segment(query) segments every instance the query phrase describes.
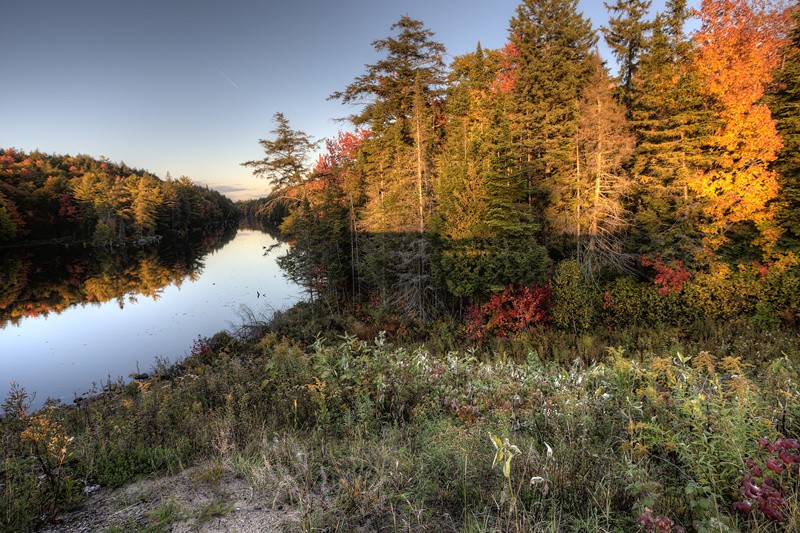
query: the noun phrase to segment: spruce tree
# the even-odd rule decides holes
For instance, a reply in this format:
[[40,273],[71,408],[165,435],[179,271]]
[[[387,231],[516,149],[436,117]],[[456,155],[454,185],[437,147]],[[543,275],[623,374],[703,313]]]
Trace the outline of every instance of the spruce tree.
[[688,180],[701,162],[700,142],[713,128],[699,93],[698,81],[692,69],[693,44],[683,29],[689,15],[685,0],[668,0],[666,12],[658,14],[654,21],[652,35],[648,40],[637,70],[632,78],[631,124],[637,140],[632,170],[633,178],[629,208],[632,212],[633,225],[629,250],[638,254],[657,253],[669,257],[691,258],[700,255],[702,236],[699,231],[700,202],[689,189]]
[[484,50],[478,45],[476,52],[455,59],[451,68],[451,81],[447,99],[444,148],[438,160],[438,175],[436,191],[437,220],[436,227],[442,238],[441,250],[436,264],[441,281],[453,296],[473,297],[491,290],[499,290],[511,283],[530,283],[538,280],[547,261],[546,251],[536,243],[536,227],[531,221],[524,184],[515,168],[508,115],[513,103],[512,96],[501,79],[507,60],[504,53]]
[[575,165],[573,139],[579,124],[578,101],[592,73],[590,57],[596,40],[591,24],[577,9],[578,0],[526,0],[518,6],[516,14],[510,21],[510,40],[517,54],[513,89],[514,107],[511,111],[511,129],[517,160],[516,168],[525,184],[531,212],[540,215],[547,202],[557,175],[571,172]]
[[610,15],[608,27],[602,29],[605,40],[618,63],[619,68],[618,85],[620,100],[626,108],[630,118],[632,79],[637,69],[642,52],[652,24],[644,20],[653,0],[617,0],[612,6],[608,2],[603,2]]

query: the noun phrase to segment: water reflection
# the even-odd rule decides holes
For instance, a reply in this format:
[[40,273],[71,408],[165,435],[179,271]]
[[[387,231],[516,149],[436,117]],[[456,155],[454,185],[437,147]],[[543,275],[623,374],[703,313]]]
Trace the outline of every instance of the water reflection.
[[259,317],[293,304],[301,297],[301,289],[286,280],[274,260],[286,250],[282,245],[266,257],[263,251],[277,244],[274,238],[257,230],[239,230],[231,241],[231,233],[185,247],[163,242],[160,250],[144,250],[105,254],[84,253],[83,248],[63,254],[42,251],[18,253],[1,259],[0,318],[6,326],[0,329],[0,399],[6,395],[10,381],[16,380],[29,391],[37,393],[38,405],[49,396],[67,402],[99,383],[135,372],[150,370],[157,357],[174,361],[188,354],[195,340],[242,323],[244,305]]
[[134,303],[142,296],[157,300],[165,287],[172,285],[180,286],[185,279],[194,280],[202,273],[204,255],[224,247],[236,234],[235,229],[206,236],[200,241],[163,243],[160,247],[143,249],[129,248],[108,250],[77,247],[67,248],[40,248],[4,251],[0,259],[0,329],[10,324],[19,325],[23,319],[45,316],[82,304],[98,304],[113,300],[122,308],[127,302]]

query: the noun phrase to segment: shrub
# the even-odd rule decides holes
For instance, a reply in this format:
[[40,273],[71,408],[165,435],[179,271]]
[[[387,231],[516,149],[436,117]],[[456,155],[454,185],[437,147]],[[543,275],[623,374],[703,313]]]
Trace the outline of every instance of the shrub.
[[678,260],[664,261],[663,257],[659,256],[648,257],[643,255],[640,259],[641,266],[652,267],[656,272],[654,279],[654,284],[658,287],[658,291],[662,296],[666,296],[670,294],[678,294],[682,292],[685,283],[692,279],[692,274],[685,269],[682,261]]
[[599,315],[600,303],[600,295],[596,288],[586,281],[577,262],[573,260],[567,260],[557,266],[552,282],[552,291],[554,302],[554,306],[551,313],[552,322],[554,326],[575,331],[588,329],[597,323]]
[[610,283],[604,292],[603,313],[606,325],[611,330],[616,330],[627,327],[650,327],[668,323],[678,323],[685,322],[688,317],[682,307],[679,294],[670,291],[665,292],[651,285],[642,283],[631,277],[621,277]]
[[746,457],[744,462],[746,467],[739,492],[743,499],[733,504],[733,509],[746,514],[758,512],[772,521],[782,523],[787,520],[786,509],[791,498],[792,487],[796,487],[800,477],[800,442],[794,439],[779,438],[773,442],[763,437],[758,440],[760,445],[768,454],[761,462]]
[[516,287],[512,285],[501,292],[495,294],[485,303],[480,306],[474,305],[468,309],[466,319],[467,332],[472,339],[484,338],[487,334],[505,337],[519,333],[535,325],[547,324],[550,320],[549,313],[551,305],[552,292],[548,286],[529,287],[525,286]]

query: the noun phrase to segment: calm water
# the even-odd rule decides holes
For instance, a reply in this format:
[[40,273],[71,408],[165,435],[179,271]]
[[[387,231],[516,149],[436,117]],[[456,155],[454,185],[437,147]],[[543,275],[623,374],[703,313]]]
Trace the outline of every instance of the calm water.
[[37,405],[49,396],[67,402],[97,384],[138,371],[148,372],[157,357],[174,361],[188,354],[195,339],[241,325],[243,305],[258,315],[268,316],[275,310],[288,307],[301,297],[300,289],[285,279],[274,260],[284,253],[283,245],[264,256],[265,249],[277,243],[270,235],[254,230],[239,230],[232,239],[230,235],[183,250],[131,252],[100,257],[90,256],[84,250],[66,256],[64,252],[42,251],[0,256],[0,392],[4,397],[12,380],[16,380],[29,392],[37,392]]

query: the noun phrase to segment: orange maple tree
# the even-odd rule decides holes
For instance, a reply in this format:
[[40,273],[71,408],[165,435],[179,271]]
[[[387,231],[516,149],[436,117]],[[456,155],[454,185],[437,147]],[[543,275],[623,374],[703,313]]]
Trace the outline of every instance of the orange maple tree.
[[699,15],[703,26],[694,34],[697,47],[694,65],[717,126],[715,130],[704,143],[708,157],[706,166],[689,180],[689,184],[699,198],[703,199],[705,241],[707,250],[712,251],[728,240],[726,234],[733,225],[744,222],[752,222],[760,233],[760,245],[768,250],[779,237],[772,200],[777,197],[779,190],[777,174],[769,168],[782,144],[768,107],[760,102],[772,78],[772,74],[780,59],[779,52],[784,32],[779,4],[773,0],[703,0]]

